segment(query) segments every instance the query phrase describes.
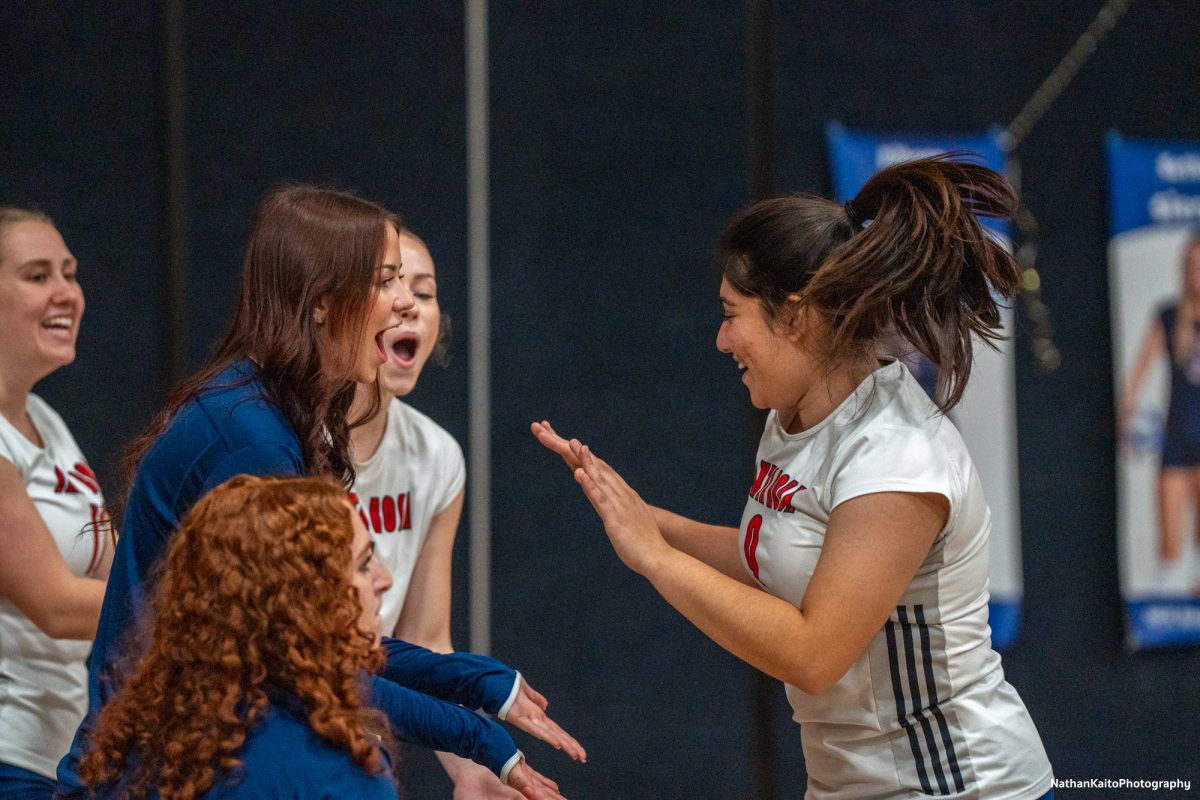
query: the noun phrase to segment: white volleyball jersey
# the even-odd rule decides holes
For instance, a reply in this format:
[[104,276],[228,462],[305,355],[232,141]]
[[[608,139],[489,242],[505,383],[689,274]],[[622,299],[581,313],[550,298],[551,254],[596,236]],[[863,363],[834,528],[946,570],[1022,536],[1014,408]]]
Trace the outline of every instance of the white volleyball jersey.
[[393,586],[383,595],[381,613],[385,633],[390,634],[398,621],[413,571],[433,517],[450,505],[465,483],[465,464],[460,446],[453,437],[430,418],[396,398],[389,402],[385,432],[377,451],[366,461],[356,465],[353,500],[375,542],[375,552],[392,573]]
[[[8,599],[0,597],[0,762],[12,764],[53,779],[59,759],[66,753],[87,708],[85,660],[92,645],[89,640],[58,640],[46,635]],[[100,485],[62,419],[41,398],[31,394],[25,407],[45,446],[38,447],[0,415],[0,456],[13,464],[23,479],[27,493],[51,533],[66,564],[75,576],[89,576],[102,564],[108,537],[99,522],[105,514]]]
[[1051,768],[1036,729],[1017,693],[1004,679],[999,655],[992,649],[988,619],[988,546],[990,515],[978,477],[958,430],[936,409],[903,364],[894,361],[877,369],[826,420],[799,434],[789,434],[772,411],[758,449],[756,471],[740,528],[743,565],[768,592],[800,607],[821,552],[830,512],[841,503],[864,494],[888,491],[943,494],[950,502],[949,520],[885,625],[842,679],[815,697],[787,684],[786,692],[799,722],[811,800],[875,797],[903,798],[929,795],[959,798],[1034,800],[1051,788]]

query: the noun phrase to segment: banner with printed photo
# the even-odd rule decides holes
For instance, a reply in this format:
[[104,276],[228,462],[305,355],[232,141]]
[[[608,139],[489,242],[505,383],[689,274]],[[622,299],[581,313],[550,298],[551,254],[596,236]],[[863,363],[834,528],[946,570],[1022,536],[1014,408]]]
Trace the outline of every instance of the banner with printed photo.
[[1114,132],[1107,138],[1112,221],[1109,264],[1117,419],[1118,537],[1128,642],[1131,649],[1200,643],[1200,427],[1200,142],[1127,141]]
[[[1022,590],[1015,398],[1015,357],[1011,338],[1000,341],[998,351],[983,346],[975,349],[976,358],[966,394],[950,415],[965,440],[981,478],[992,514],[989,611],[993,645],[999,649],[1010,645],[1017,637],[1020,625]],[[835,123],[828,127],[827,137],[836,196],[842,202],[852,199],[871,174],[900,161],[957,151],[970,152],[972,159],[1002,173],[1005,161],[997,132],[958,136],[908,134],[888,135],[849,130]],[[905,359],[914,375],[931,394],[936,378],[931,363],[910,347],[897,343],[897,355]],[[1009,221],[986,218],[980,221],[999,238],[1011,247]],[[1012,309],[1004,310],[1004,331],[1010,337],[1013,330]]]

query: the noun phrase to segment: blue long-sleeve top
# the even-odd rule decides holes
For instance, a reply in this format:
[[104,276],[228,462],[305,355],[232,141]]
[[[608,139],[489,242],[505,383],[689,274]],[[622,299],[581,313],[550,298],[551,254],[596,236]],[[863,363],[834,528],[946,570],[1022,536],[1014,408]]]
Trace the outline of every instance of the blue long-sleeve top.
[[[88,666],[89,712],[58,768],[59,793],[66,797],[84,790],[75,772],[95,716],[113,696],[114,688],[107,678],[147,601],[147,577],[164,554],[169,538],[191,506],[205,493],[237,474],[290,477],[306,473],[299,439],[284,415],[272,402],[253,362],[245,359],[231,365],[182,406],[142,460],[133,481]],[[391,640],[388,654],[396,659],[385,671],[386,679],[370,678],[372,699],[389,717],[399,738],[458,754],[484,764],[503,779],[521,755],[504,729],[462,708],[423,693],[498,712],[515,692],[517,676],[509,669],[507,677],[487,659],[477,665],[487,674],[469,678],[470,664],[462,659],[445,662],[445,672],[430,658]],[[395,680],[422,692],[391,684]]]
[[[271,694],[271,704],[265,714],[250,730],[244,745],[236,757],[243,763],[239,769],[219,774],[216,783],[200,797],[204,800],[340,800],[344,798],[360,798],[364,800],[396,800],[397,794],[390,769],[374,776],[353,762],[350,753],[326,742],[312,729],[300,701],[294,696]],[[100,787],[94,796],[98,800],[115,800],[125,796],[132,771],[126,771],[127,778],[114,784]]]

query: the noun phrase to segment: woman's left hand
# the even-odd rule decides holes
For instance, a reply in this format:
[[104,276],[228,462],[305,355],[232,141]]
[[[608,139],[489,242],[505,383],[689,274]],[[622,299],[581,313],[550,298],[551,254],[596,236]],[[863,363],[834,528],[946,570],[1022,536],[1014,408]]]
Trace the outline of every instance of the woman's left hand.
[[508,774],[507,785],[518,791],[528,800],[566,800],[560,793],[557,784],[539,773],[527,764],[523,756]]
[[610,465],[593,455],[589,448],[573,438],[569,443],[570,451],[580,466],[574,470],[574,476],[603,522],[607,534],[621,560],[629,567],[640,574],[647,574],[656,556],[671,548],[663,537],[650,509],[642,499]]
[[531,687],[526,679],[522,675],[517,696],[505,716],[504,720],[559,749],[573,759],[586,763],[587,758],[585,749],[554,721],[545,714],[548,703],[547,699]]

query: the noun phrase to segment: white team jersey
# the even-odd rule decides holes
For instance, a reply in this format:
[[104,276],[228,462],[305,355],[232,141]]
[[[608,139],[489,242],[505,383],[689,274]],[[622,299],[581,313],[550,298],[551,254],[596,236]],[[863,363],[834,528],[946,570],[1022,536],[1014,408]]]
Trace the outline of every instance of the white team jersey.
[[391,634],[399,618],[412,574],[433,517],[448,506],[462,489],[465,479],[465,464],[460,446],[452,436],[427,416],[395,398],[388,405],[386,429],[377,451],[363,463],[357,464],[353,500],[375,542],[375,552],[392,573],[393,586],[383,595],[381,613],[385,633]]
[[[55,640],[46,635],[7,598],[0,598],[0,761],[53,778],[60,757],[66,753],[87,708],[85,660],[91,647],[91,641]],[[90,575],[102,562],[108,537],[97,523],[102,518],[104,503],[99,484],[62,419],[41,398],[31,394],[25,407],[45,446],[39,448],[0,415],[0,456],[13,464],[22,478],[28,494],[53,537],[70,571],[77,576]]]
[[743,565],[768,592],[799,607],[820,556],[830,512],[842,502],[869,493],[892,491],[943,494],[951,503],[948,521],[887,622],[840,682],[818,696],[809,695],[788,684],[785,689],[801,731],[811,799],[936,796],[1019,800],[1038,798],[1051,788],[1051,768],[1034,725],[1016,691],[1004,680],[999,655],[992,650],[988,620],[988,544],[990,516],[982,487],[958,430],[940,414],[900,361],[881,366],[824,421],[799,434],[788,434],[774,411],[769,415],[757,456],[756,473],[740,528]]

